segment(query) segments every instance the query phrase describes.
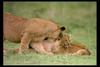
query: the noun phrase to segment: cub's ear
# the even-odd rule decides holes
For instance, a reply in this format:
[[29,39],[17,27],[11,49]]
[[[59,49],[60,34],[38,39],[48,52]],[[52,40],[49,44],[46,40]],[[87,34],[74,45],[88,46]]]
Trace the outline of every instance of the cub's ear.
[[63,31],[67,28],[64,27],[60,27],[60,30]]

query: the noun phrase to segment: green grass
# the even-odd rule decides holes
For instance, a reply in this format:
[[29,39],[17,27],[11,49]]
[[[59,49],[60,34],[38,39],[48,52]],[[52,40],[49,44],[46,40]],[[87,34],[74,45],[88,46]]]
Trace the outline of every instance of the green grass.
[[[14,14],[15,15],[27,18],[38,17],[46,19],[50,19],[54,21],[61,26],[65,26],[66,28],[65,34],[66,33],[71,34],[71,40],[77,42],[84,43],[87,48],[91,51],[92,55],[88,56],[70,56],[58,55],[52,56],[37,54],[32,52],[28,52],[25,54],[20,55],[18,54],[12,54],[12,52],[10,52],[6,55],[8,56],[4,56],[4,65],[16,65],[21,64],[25,65],[44,64],[58,64],[75,65],[96,65],[96,49],[97,51],[96,42],[96,3],[94,2],[54,2],[56,3],[52,2],[40,3],[41,2],[35,3],[36,2],[31,3],[29,2],[23,3],[13,2],[4,2],[4,12],[10,12]],[[4,41],[4,47],[9,49],[13,49],[19,47],[19,44],[17,44],[10,42],[6,41],[5,43]]]
[[96,61],[93,60],[97,59],[91,55],[92,56],[71,56],[57,55],[53,56],[43,55],[32,53],[27,53],[29,54],[19,55],[10,55],[4,58],[4,64],[7,65],[18,65],[16,64],[20,65],[19,64],[25,65],[23,64],[27,65],[25,64],[32,65],[38,64],[36,65],[45,64],[50,64],[48,65],[53,64],[58,64],[59,66],[59,64],[74,65],[95,65]]

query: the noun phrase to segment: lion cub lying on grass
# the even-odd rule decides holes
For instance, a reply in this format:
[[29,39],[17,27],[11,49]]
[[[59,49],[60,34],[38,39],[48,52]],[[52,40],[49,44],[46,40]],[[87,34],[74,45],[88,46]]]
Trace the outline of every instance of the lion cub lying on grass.
[[[48,51],[50,53],[51,52],[51,54],[65,54],[65,55],[89,55],[91,54],[90,51],[83,44],[80,43],[71,43],[68,35],[65,35],[61,38],[60,39],[56,40],[55,45],[56,43],[60,43],[56,45],[55,49],[54,47],[52,47],[54,42],[47,42],[48,41],[42,43],[42,46],[44,46],[45,49],[46,49],[46,51]],[[34,45],[31,44],[31,48],[33,48],[34,49]],[[52,45],[51,44],[52,44]],[[60,45],[59,45],[60,44]]]
[[[73,55],[90,55],[91,54],[89,50],[85,47],[86,46],[80,43],[74,43],[70,42],[70,40],[67,40],[71,38],[68,38],[68,35],[64,35],[61,40],[61,42],[57,49],[54,49],[52,50],[54,54],[60,54]],[[69,44],[69,45],[68,46],[68,44]]]
[[57,50],[53,50],[53,53],[56,54],[60,54],[73,55],[90,55],[91,54],[89,50],[86,48],[84,48],[86,47],[80,44],[77,44],[71,43],[69,47],[62,46]]

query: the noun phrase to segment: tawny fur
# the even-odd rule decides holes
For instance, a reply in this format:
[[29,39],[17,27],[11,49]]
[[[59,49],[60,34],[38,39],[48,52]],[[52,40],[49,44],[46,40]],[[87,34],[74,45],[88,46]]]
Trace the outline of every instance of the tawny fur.
[[[43,54],[53,55],[52,49],[56,49],[56,48],[60,43],[60,41],[59,40],[53,41],[47,40],[45,41],[40,42],[36,43],[33,43],[29,46],[31,46],[31,50],[32,49],[35,51],[40,53],[41,51],[40,49],[42,49],[42,51],[45,51],[41,53],[41,54],[45,53]],[[34,46],[34,44],[35,44],[35,45]],[[37,47],[37,48],[36,49],[36,47]]]
[[[29,44],[31,43],[35,43],[34,45],[37,50],[39,49],[36,48],[38,43],[42,41],[47,37],[52,40],[55,40],[58,36],[61,31],[60,27],[58,25],[51,21],[39,18],[27,19],[20,17],[15,16],[10,13],[4,13],[3,18],[4,18],[3,21],[4,21],[3,24],[3,28],[4,40],[8,40],[16,43],[20,43],[21,44],[19,48],[18,52],[21,53],[28,49],[29,48]],[[39,51],[40,49],[40,52],[44,52],[40,47]]]
[[51,51],[55,54],[60,54],[73,55],[90,55],[91,54],[89,50],[85,47],[86,46],[80,43],[71,43],[70,38],[67,34],[67,37],[65,34],[62,38],[60,45],[61,46],[57,46],[56,49],[54,49]]
[[[60,39],[56,40],[55,42],[49,41],[44,41],[37,44],[36,42],[38,48],[47,48],[42,50],[44,50],[47,51],[49,55],[59,54],[72,55],[90,55],[91,54],[89,50],[85,47],[86,46],[80,43],[71,43],[69,35],[65,35]],[[31,45],[32,49],[34,49],[34,45],[32,43]],[[43,45],[41,47],[38,45]]]

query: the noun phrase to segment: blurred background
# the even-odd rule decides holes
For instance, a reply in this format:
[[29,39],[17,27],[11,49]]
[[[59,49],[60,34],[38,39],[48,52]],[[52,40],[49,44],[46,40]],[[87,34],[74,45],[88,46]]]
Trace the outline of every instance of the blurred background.
[[[68,29],[64,32],[72,35],[71,36],[72,41],[83,43],[84,43],[87,48],[91,51],[94,58],[95,60],[96,58],[96,2],[4,2],[3,5],[3,11],[5,12],[9,12],[13,14],[14,15],[30,19],[36,17],[42,18],[45,19],[50,19],[54,21],[60,25],[60,26],[64,26]],[[94,63],[97,61],[93,60],[95,61]],[[8,45],[7,47],[9,47]]]

